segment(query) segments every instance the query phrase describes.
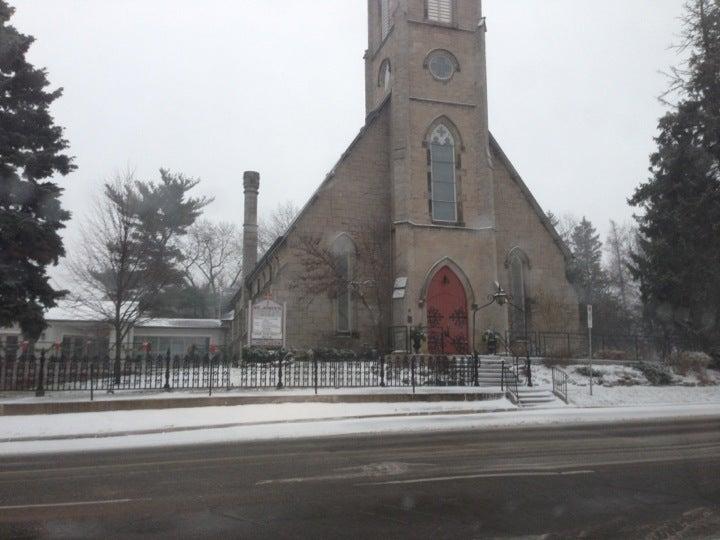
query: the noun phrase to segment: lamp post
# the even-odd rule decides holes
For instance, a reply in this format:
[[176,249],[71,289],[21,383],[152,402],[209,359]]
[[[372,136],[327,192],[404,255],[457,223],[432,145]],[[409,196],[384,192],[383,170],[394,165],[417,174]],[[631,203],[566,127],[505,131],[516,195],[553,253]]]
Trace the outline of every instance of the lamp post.
[[494,294],[488,295],[488,302],[481,306],[474,304],[470,307],[473,311],[473,355],[475,360],[477,359],[476,340],[475,336],[476,330],[476,318],[477,312],[496,303],[500,306],[507,304],[520,311],[523,315],[526,344],[526,371],[529,387],[533,386],[532,381],[531,366],[529,353],[529,349],[527,345],[527,319],[524,309],[512,303],[512,296],[507,293],[496,280],[495,285],[497,290]]
[[488,301],[485,305],[472,304],[471,308],[473,312],[473,338],[472,342],[473,346],[473,352],[474,358],[477,358],[476,341],[476,316],[478,312],[496,303],[500,306],[502,306],[507,302],[509,302],[510,296],[505,292],[496,280],[495,284],[497,291],[487,297]]

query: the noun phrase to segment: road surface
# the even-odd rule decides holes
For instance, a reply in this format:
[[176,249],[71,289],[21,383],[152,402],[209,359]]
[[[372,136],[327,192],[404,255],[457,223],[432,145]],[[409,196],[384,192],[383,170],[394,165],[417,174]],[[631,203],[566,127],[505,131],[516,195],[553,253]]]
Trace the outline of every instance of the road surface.
[[720,537],[720,416],[699,419],[576,427],[551,427],[463,432],[323,438],[289,441],[181,447],[148,450],[0,458],[0,538],[200,538],[483,538],[487,537],[604,538],[689,538]]

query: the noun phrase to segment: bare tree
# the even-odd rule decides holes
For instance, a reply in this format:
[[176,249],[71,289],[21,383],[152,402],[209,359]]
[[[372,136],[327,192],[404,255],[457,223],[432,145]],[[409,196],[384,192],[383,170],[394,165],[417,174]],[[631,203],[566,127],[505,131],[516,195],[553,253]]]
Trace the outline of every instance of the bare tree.
[[389,257],[389,229],[378,223],[369,223],[351,238],[356,246],[349,272],[347,265],[342,256],[318,236],[306,235],[300,236],[293,247],[298,255],[302,270],[292,284],[301,291],[302,297],[306,299],[323,295],[335,298],[347,291],[358,300],[371,322],[375,347],[382,351],[385,344],[385,334],[390,309],[391,277],[387,269]]
[[207,199],[186,198],[185,193],[196,185],[197,181],[162,171],[162,182],[158,184],[137,181],[131,172],[121,175],[104,186],[104,190],[82,230],[81,242],[67,264],[74,284],[74,300],[83,309],[110,324],[114,332],[115,378],[119,383],[122,346],[131,328],[143,319],[145,310],[151,306],[165,287],[174,283],[180,275],[178,266],[182,258],[177,242],[202,208],[208,203]]
[[117,373],[122,352],[122,345],[133,325],[137,324],[143,317],[143,302],[158,290],[155,280],[142,278],[147,256],[147,246],[136,241],[137,220],[133,218],[137,211],[135,199],[131,197],[111,198],[108,192],[112,189],[117,193],[124,193],[131,189],[135,180],[130,172],[123,177],[118,176],[112,183],[107,185],[104,195],[95,204],[94,210],[83,226],[80,243],[69,260],[68,267],[74,284],[73,299],[80,306],[111,325],[114,332],[114,353]]
[[290,226],[300,211],[300,208],[296,206],[294,202],[287,201],[278,205],[267,220],[260,220],[258,228],[258,249],[261,254],[267,252],[277,239],[287,233]]
[[209,290],[217,306],[219,318],[222,310],[222,297],[225,291],[237,288],[242,272],[242,233],[236,224],[226,222],[214,223],[206,219],[193,225],[189,230],[184,242],[186,257],[184,264],[186,280],[196,289]]

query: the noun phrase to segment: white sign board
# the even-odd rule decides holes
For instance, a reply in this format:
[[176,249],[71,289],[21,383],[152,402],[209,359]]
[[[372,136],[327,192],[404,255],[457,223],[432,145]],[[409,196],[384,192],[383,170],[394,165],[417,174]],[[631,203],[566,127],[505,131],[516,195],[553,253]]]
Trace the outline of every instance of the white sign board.
[[593,327],[593,306],[591,305],[587,305],[587,321],[588,329],[592,329]]
[[280,347],[284,346],[284,323],[285,319],[283,306],[270,300],[265,300],[253,304],[251,310],[251,333],[250,340],[252,345],[257,345],[271,347]]

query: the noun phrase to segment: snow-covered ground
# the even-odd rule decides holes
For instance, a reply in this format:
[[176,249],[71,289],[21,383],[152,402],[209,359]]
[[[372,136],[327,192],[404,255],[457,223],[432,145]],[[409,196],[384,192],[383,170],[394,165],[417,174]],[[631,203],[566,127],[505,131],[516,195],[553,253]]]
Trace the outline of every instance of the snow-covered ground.
[[513,410],[517,407],[505,399],[465,402],[357,403],[289,403],[219,407],[201,407],[178,409],[100,412],[50,415],[16,416],[0,416],[0,442],[19,438],[90,436],[105,436],[109,434],[150,430],[175,430],[214,426],[245,425],[311,420],[421,414],[464,413]]
[[[38,417],[0,417],[0,433],[13,433],[16,437],[36,434],[66,433],[81,426],[99,431],[110,427],[168,426],[180,423],[203,426],[223,421],[236,421],[234,426],[170,431],[148,434],[66,439],[0,443],[0,455],[18,455],[196,444],[289,439],[293,438],[371,434],[507,428],[507,427],[590,424],[659,419],[674,419],[714,415],[720,415],[720,404],[578,409],[573,408],[517,410],[476,414],[445,414],[422,416],[381,416],[376,418],[319,420],[317,416],[337,418],[342,410],[348,411],[348,405],[332,404],[320,408],[292,405],[280,411],[277,405],[256,406],[254,417],[246,417],[249,406],[155,411],[90,413],[44,417],[43,424],[38,424]],[[274,410],[284,417],[294,414],[315,417],[313,421],[269,422]],[[379,412],[387,412],[392,409],[417,411],[418,403],[404,405],[383,405]],[[513,407],[502,399],[499,403],[482,402],[483,406]],[[422,404],[450,410],[458,404]],[[362,404],[362,412],[366,412],[369,404]],[[256,423],[258,418],[266,419],[265,423]],[[248,422],[237,422],[244,417]]]
[[[165,392],[161,390],[118,391],[112,395],[104,391],[97,391],[94,395],[94,401],[115,401],[120,400],[186,398],[205,398],[209,395],[207,389]],[[90,391],[66,391],[64,392],[48,392],[42,397],[37,397],[31,392],[0,392],[0,403],[34,403],[90,401]],[[217,389],[213,391],[213,397],[250,397],[257,396],[276,397],[292,395],[307,396],[316,395],[313,389],[290,388],[282,390],[267,389],[249,390],[233,390]],[[320,388],[317,394],[322,396],[335,395],[412,395],[414,390],[410,387],[371,387],[367,388]],[[454,387],[446,386],[438,387],[424,386],[416,387],[415,394],[501,394],[501,387]]]
[[[561,368],[569,375],[568,386],[569,404],[579,407],[602,407],[611,406],[720,403],[720,371],[708,370],[704,380],[692,372],[684,376],[673,373],[673,384],[666,386],[652,386],[640,370],[635,367],[620,365],[593,365],[593,370],[601,373],[593,379],[593,396],[590,395],[589,378],[576,370],[588,364],[575,364]],[[533,367],[533,374],[536,383],[542,386],[552,387],[552,369],[540,364]]]

